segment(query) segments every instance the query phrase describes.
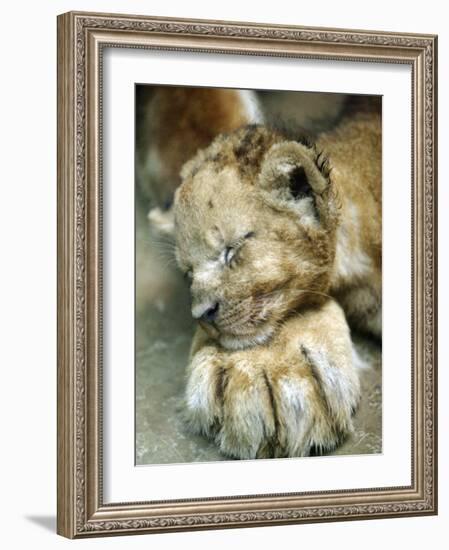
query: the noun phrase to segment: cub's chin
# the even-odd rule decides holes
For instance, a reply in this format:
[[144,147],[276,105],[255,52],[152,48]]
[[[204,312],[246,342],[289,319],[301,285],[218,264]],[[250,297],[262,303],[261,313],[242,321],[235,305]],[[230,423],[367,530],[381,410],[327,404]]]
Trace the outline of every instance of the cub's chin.
[[221,333],[217,331],[218,333],[218,341],[223,348],[230,350],[240,350],[263,344],[269,341],[275,331],[275,327],[268,324],[257,328],[254,332],[242,334]]

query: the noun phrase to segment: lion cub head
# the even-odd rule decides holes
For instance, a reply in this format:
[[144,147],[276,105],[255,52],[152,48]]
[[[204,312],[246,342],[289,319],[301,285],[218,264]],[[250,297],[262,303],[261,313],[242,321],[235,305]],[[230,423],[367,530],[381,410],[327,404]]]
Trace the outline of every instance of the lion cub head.
[[206,149],[199,151],[194,158],[185,164],[181,173],[183,182],[176,192],[174,208],[177,263],[191,283],[192,314],[207,332],[228,349],[239,349],[266,342],[285,318],[298,309],[319,304],[328,290],[335,249],[335,233],[338,220],[338,206],[326,159],[310,144],[304,141],[289,141],[279,133],[262,126],[252,125],[219,137]]

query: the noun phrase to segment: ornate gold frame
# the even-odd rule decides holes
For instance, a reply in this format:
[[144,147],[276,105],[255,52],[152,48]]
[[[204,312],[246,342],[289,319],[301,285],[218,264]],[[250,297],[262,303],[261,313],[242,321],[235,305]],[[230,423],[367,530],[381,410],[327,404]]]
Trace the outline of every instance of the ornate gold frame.
[[[189,530],[435,514],[437,510],[436,368],[437,336],[436,323],[437,309],[436,160],[437,36],[283,26],[71,12],[58,17],[58,522],[58,534],[73,538],[97,535]],[[412,328],[412,485],[404,487],[297,494],[219,498],[201,500],[139,503],[104,504],[102,498],[102,319],[101,315],[102,283],[101,120],[102,50],[105,46],[299,57],[409,64],[412,69],[413,179],[412,222]]]

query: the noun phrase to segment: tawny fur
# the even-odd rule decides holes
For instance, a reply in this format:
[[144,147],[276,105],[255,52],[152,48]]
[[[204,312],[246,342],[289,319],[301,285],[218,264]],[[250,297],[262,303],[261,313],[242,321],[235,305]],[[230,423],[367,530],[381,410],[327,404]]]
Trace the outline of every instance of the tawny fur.
[[156,87],[144,87],[139,93],[145,96],[141,99],[142,114],[139,123],[140,132],[137,137],[139,142],[140,157],[137,164],[140,172],[138,179],[140,187],[144,194],[150,198],[154,207],[164,208],[171,204],[174,192],[181,182],[179,175],[182,165],[200,149],[207,146],[218,134],[231,131],[238,127],[258,119],[256,100],[250,97],[246,102],[249,92],[229,89],[199,88],[184,88],[172,86],[160,86]]
[[328,300],[324,306],[309,309],[302,315],[295,315],[285,321],[269,344],[255,346],[239,351],[226,350],[199,328],[192,345],[186,393],[186,420],[193,430],[215,439],[224,454],[239,458],[258,458],[304,456],[313,448],[319,452],[333,449],[352,428],[352,414],[358,402],[360,390],[358,376],[352,364],[352,346],[349,331],[342,311],[336,302]]
[[171,207],[175,190],[181,183],[180,170],[184,163],[194,156],[198,149],[206,147],[219,133],[231,131],[240,126],[262,120],[258,102],[254,93],[248,90],[242,90],[211,88],[184,88],[172,86],[139,86],[137,90],[136,135],[136,180],[141,194],[149,200],[151,207],[148,217],[151,224],[151,230],[142,238],[144,253],[137,251],[139,268],[137,282],[137,307],[143,309],[149,303],[162,308],[167,296],[172,293],[177,274],[167,267],[161,266],[160,247],[160,239],[173,233],[173,212]]
[[[336,129],[318,137],[313,144],[305,140],[295,141],[279,132],[256,124],[216,137],[209,147],[199,150],[181,171],[183,184],[176,190],[174,214],[177,262],[191,284],[192,314],[201,321],[192,346],[187,382],[185,416],[192,429],[215,439],[224,454],[238,458],[305,456],[313,449],[332,450],[352,430],[352,415],[360,396],[358,374],[353,361],[350,333],[347,322],[359,329],[381,337],[381,121],[379,112],[365,111],[343,119]],[[202,317],[218,303],[219,308],[212,322],[205,322]]]

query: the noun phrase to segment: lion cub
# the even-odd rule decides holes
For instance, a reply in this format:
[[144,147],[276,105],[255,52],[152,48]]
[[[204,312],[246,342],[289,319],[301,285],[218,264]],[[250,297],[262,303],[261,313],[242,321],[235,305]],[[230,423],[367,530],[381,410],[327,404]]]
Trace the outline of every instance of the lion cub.
[[379,115],[362,113],[342,121],[334,131],[321,135],[315,144],[305,139],[295,140],[262,125],[250,125],[216,138],[208,148],[199,151],[182,169],[182,185],[176,190],[174,208],[177,263],[191,282],[192,314],[200,323],[192,345],[186,393],[186,417],[193,429],[215,439],[224,454],[238,458],[307,456],[313,448],[322,451],[333,449],[352,428],[352,415],[360,395],[358,374],[354,362],[348,322],[380,338],[381,334],[381,124]]

